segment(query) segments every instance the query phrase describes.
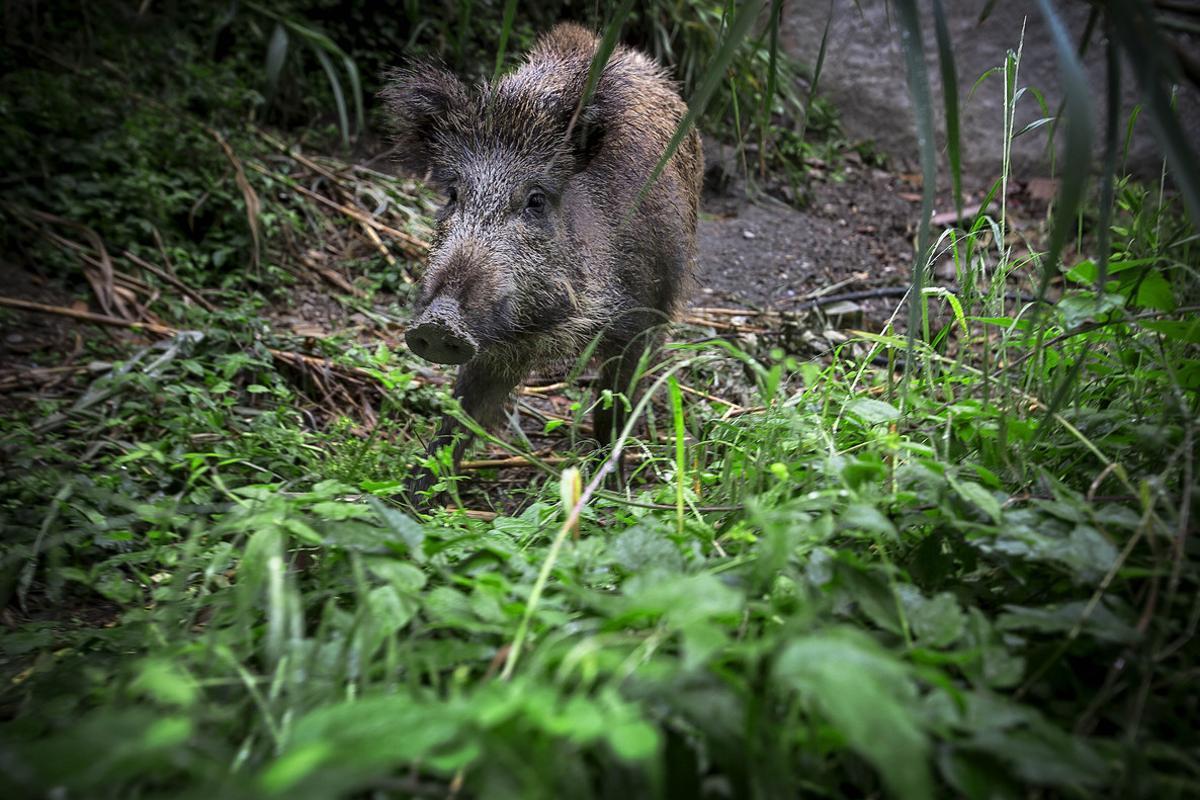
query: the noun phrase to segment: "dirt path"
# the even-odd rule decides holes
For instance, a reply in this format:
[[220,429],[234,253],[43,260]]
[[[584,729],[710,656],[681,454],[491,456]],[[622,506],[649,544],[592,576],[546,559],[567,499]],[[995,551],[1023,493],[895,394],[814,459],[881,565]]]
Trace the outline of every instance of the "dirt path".
[[694,305],[763,308],[787,310],[814,293],[835,293],[905,283],[911,267],[913,227],[919,208],[914,188],[887,171],[849,164],[843,179],[814,182],[807,187],[810,199],[803,209],[796,209],[768,195],[753,202],[743,196],[707,197],[699,228],[699,261]]

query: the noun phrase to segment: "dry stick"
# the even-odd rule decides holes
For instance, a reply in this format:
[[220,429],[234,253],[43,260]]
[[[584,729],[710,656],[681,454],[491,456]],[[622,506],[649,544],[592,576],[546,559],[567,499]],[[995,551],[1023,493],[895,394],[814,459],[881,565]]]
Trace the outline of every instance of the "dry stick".
[[220,133],[213,128],[203,125],[206,132],[215,139],[230,162],[235,172],[235,182],[243,196],[253,245],[252,256],[252,266],[257,270],[260,263],[261,253],[261,245],[259,223],[259,218],[261,210],[261,203],[254,189],[247,179],[242,161],[236,155],[231,147]]
[[[127,310],[123,301],[115,292],[114,281],[114,272],[111,259],[100,238],[93,230],[81,224],[50,213],[30,208],[22,208],[6,204],[20,222],[31,228],[62,249],[75,251],[85,263],[84,276],[93,290],[100,304],[106,313],[123,313]],[[83,245],[34,223],[35,219],[47,224],[78,228],[90,242],[99,258],[95,257]],[[90,265],[100,272],[99,278],[85,266]]]
[[217,309],[200,294],[166,271],[148,262],[127,249],[122,252],[124,257],[143,269],[155,275],[176,288],[182,293],[208,311],[213,312]]
[[743,410],[744,407],[731,401],[716,396],[690,387],[680,383],[679,388],[684,392],[700,398],[727,406],[730,410]]
[[[460,462],[460,469],[465,470],[524,468],[534,468],[544,465],[552,466],[577,461],[577,459],[561,456],[547,456],[539,457],[537,463],[523,456],[513,456],[505,458],[466,461]],[[643,456],[639,453],[628,453],[622,455],[622,460],[626,463],[633,463],[641,460]]]
[[522,394],[538,396],[542,394],[551,393],[565,388],[569,385],[565,382],[556,382],[551,384],[539,386],[525,386],[520,389]]
[[[331,171],[302,155],[291,150],[286,144],[271,136],[259,128],[255,127],[255,132],[268,143],[275,147],[288,157],[330,181],[341,194],[345,195],[346,191],[342,179]],[[398,262],[388,249],[374,228],[361,219],[356,219],[360,226],[390,267],[396,268]],[[412,283],[411,279],[405,272],[401,276],[406,283]]]
[[[182,331],[173,327],[155,323],[131,321],[116,317],[58,306],[54,306],[2,296],[0,296],[0,306],[10,307],[22,310],[61,316],[102,325],[147,331],[165,337],[176,335]],[[375,376],[363,368],[338,364],[327,358],[271,348],[267,348],[268,352],[277,359],[294,363],[299,362],[309,366],[335,370],[375,382]],[[437,384],[441,381],[414,374],[413,382],[423,384]]]
[[177,329],[156,323],[132,321],[121,318],[63,307],[49,305],[2,296],[0,296],[0,305],[17,309],[61,316],[108,326],[141,329],[164,336],[172,336],[180,332]]
[[284,182],[290,188],[373,228],[379,232],[400,240],[412,248],[409,254],[419,258],[430,246],[424,241],[378,221],[360,210],[337,202],[298,184],[292,179],[254,162],[250,162],[251,167],[262,174]]

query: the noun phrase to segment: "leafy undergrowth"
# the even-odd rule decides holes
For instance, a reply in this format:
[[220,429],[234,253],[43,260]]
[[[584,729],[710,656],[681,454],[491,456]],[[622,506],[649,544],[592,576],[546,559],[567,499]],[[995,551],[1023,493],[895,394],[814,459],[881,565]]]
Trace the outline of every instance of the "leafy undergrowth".
[[[643,406],[656,433],[626,446],[641,455],[627,494],[602,491],[586,502],[576,531],[562,528],[576,493],[550,473],[508,493],[516,512],[485,519],[450,510],[417,519],[391,502],[415,447],[392,429],[435,401],[402,353],[347,347],[335,361],[377,377],[388,420],[358,439],[350,421],[315,431],[282,362],[210,321],[204,338],[181,333],[127,359],[77,399],[53,401],[6,423],[4,590],[14,602],[3,637],[5,795],[286,797],[465,795],[489,797],[870,795],[990,797],[1111,793],[1183,797],[1195,791],[1195,547],[1187,538],[1195,453],[1196,324],[1147,307],[1190,292],[1192,243],[1178,219],[1164,212],[1147,227],[1164,238],[1122,238],[1103,305],[1082,289],[1042,315],[1043,346],[1032,359],[1020,317],[969,316],[953,321],[1003,365],[981,374],[968,358],[918,346],[907,390],[846,347],[823,362],[798,363],[778,352],[756,358],[728,344],[676,344],[643,379],[659,399]],[[698,399],[674,387],[715,386],[732,371],[745,376],[741,402]],[[1151,198],[1129,185],[1117,231],[1147,224]],[[1050,414],[1039,399],[1080,364],[1067,401]],[[862,333],[856,345],[902,348],[903,339]],[[578,456],[585,476],[596,474],[601,456]]]
[[[796,361],[782,336],[727,337],[728,323],[677,340],[646,367],[624,491],[602,489],[583,498],[570,466],[592,480],[609,454],[582,446],[590,404],[623,401],[571,386],[522,396],[526,433],[491,443],[540,460],[537,469],[490,457],[441,482],[461,507],[418,512],[401,504],[400,485],[446,400],[441,382],[393,341],[431,199],[414,185],[219,115],[262,101],[245,83],[250,54],[214,64],[182,50],[156,101],[128,92],[129,73],[68,65],[6,72],[1,155],[23,171],[2,206],[4,245],[52,287],[55,274],[79,277],[54,314],[82,295],[98,304],[115,335],[44,346],[4,372],[0,669],[0,789],[6,797],[778,797],[1187,797],[1199,794],[1197,679],[1196,419],[1200,374],[1196,236],[1169,195],[1121,182],[1105,260],[1092,212],[1081,218],[1080,253],[1052,305],[1010,299],[1042,274],[1038,247],[1014,240],[1001,211],[945,233],[935,253],[955,266],[957,290],[925,289],[912,346],[893,330],[837,332],[845,344],[813,361]],[[91,133],[57,137],[81,103],[90,109]],[[315,293],[331,300],[285,321]],[[340,130],[313,133],[332,148]],[[3,308],[5,326],[29,319]]]

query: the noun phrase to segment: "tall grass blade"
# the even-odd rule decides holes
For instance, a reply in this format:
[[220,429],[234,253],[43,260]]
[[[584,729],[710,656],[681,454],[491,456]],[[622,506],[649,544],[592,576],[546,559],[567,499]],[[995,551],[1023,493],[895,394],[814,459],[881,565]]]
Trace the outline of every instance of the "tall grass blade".
[[675,441],[676,509],[677,533],[683,536],[684,518],[686,472],[685,467],[685,427],[682,403],[682,394],[677,380],[673,375],[668,382],[669,395],[672,411]]
[[933,113],[930,87],[924,61],[924,50],[918,12],[914,0],[897,0],[896,7],[905,59],[908,85],[914,109],[916,131],[922,169],[922,201],[918,232],[918,243],[912,269],[907,332],[907,357],[905,363],[905,380],[901,395],[902,405],[906,406],[909,380],[915,356],[914,342],[920,319],[919,310],[924,301],[922,290],[930,249],[930,223],[936,186],[936,158],[933,135]]
[[341,83],[329,57],[337,57],[345,68],[353,97],[355,112],[356,130],[361,132],[365,127],[365,119],[360,74],[355,61],[327,35],[316,29],[256,2],[247,2],[247,6],[282,25],[305,41],[313,50],[329,78],[336,103],[341,103],[338,110],[344,144],[349,145],[350,130]]
[[942,0],[933,0],[933,12],[942,84],[946,131],[946,145],[953,187],[955,206],[958,218],[962,219],[962,191],[958,83],[953,46],[945,16]]
[[350,129],[347,108],[341,84],[335,67],[332,61],[324,51],[318,47],[312,47],[313,51],[317,57],[328,78],[335,103],[343,145],[348,148],[350,144]]
[[493,74],[493,82],[498,81],[501,73],[508,43],[514,22],[516,6],[516,0],[506,0],[504,8],[502,22],[497,50],[496,62]]
[[1120,142],[1121,76],[1120,55],[1110,20],[1106,46],[1106,63],[1107,79],[1105,141],[1104,158],[1101,174],[1101,187],[1097,239],[1097,269],[1096,290],[1098,303],[1106,285],[1110,254],[1111,218],[1114,200],[1114,188],[1117,168],[1116,161]]
[[[1065,95],[1066,134],[1060,188],[1056,201],[1048,249],[1042,265],[1042,274],[1037,293],[1037,304],[1032,312],[1031,329],[1036,336],[1035,353],[1041,353],[1045,330],[1039,323],[1044,299],[1052,279],[1060,273],[1059,265],[1064,247],[1075,226],[1075,221],[1083,199],[1092,155],[1093,133],[1092,128],[1093,110],[1085,74],[1066,30],[1049,0],[1039,0],[1039,5],[1050,29],[1057,54],[1060,74]],[[1085,356],[1081,355],[1057,388],[1045,412],[1045,423],[1038,428],[1037,437],[1041,436],[1071,391],[1080,373]]]
[[1184,132],[1172,103],[1168,85],[1177,72],[1168,46],[1158,30],[1150,4],[1133,0],[1112,0],[1108,7],[1113,21],[1113,30],[1131,66],[1154,130],[1171,169],[1172,176],[1184,199],[1192,223],[1200,228],[1200,165],[1189,141],[1196,141]]
[[287,30],[281,23],[276,23],[268,46],[266,62],[266,83],[269,97],[274,97],[277,91],[282,69],[287,57],[289,46],[289,39]]
[[817,59],[813,69],[812,78],[805,104],[798,137],[799,142],[803,143],[815,98],[827,51],[828,38],[834,13],[834,4],[831,0],[822,36],[820,41]]
[[688,109],[656,165],[644,183],[632,208],[627,212],[626,221],[633,215],[697,120],[704,112],[715,91],[724,79],[726,71],[738,48],[760,13],[764,0],[748,0],[738,10],[734,20],[728,26],[726,34],[710,62],[710,66],[703,76],[696,91],[688,100]]
[[1037,296],[1039,304],[1043,301],[1051,280],[1058,274],[1062,251],[1074,227],[1074,221],[1082,202],[1091,160],[1093,138],[1091,97],[1085,74],[1064,26],[1049,0],[1037,0],[1051,32],[1056,51],[1065,98],[1066,133],[1060,187],[1055,206],[1053,223]]
[[759,154],[760,176],[765,179],[766,175],[766,152],[767,148],[766,133],[770,126],[774,100],[777,89],[778,55],[778,34],[782,19],[783,0],[773,0],[770,16],[769,29],[769,50],[766,88],[763,94],[760,111],[759,134]]
[[569,138],[580,115],[590,102],[603,71],[618,42],[621,30],[625,21],[632,9],[633,0],[624,0],[607,25],[589,68],[588,76],[578,105],[569,123],[566,135]]

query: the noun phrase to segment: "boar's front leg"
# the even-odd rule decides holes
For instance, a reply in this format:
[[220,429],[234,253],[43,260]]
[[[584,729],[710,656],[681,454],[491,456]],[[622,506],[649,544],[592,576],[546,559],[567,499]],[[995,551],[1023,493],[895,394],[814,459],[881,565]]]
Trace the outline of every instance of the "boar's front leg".
[[[460,402],[462,409],[485,429],[494,429],[503,417],[504,404],[522,377],[487,363],[472,361],[460,368],[452,393]],[[427,449],[427,456],[434,456],[444,447],[453,445],[453,468],[457,471],[463,455],[474,434],[450,415],[445,415],[436,434]],[[435,475],[428,469],[422,468],[407,481],[406,490],[410,501],[417,503],[418,493],[429,489],[435,481]]]

